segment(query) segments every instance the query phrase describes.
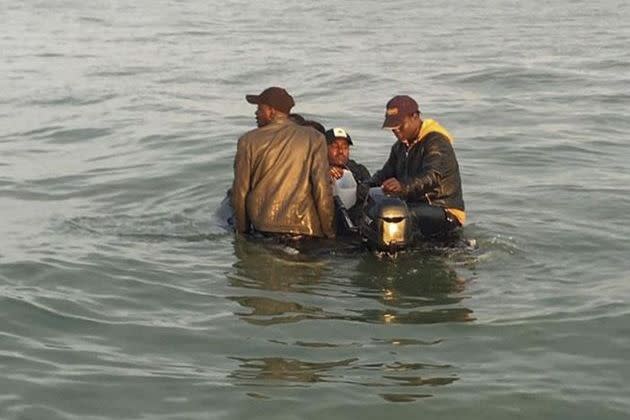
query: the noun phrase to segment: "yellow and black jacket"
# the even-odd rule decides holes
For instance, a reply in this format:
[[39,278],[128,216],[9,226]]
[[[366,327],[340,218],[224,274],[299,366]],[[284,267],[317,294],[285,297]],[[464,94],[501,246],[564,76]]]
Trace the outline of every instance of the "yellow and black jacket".
[[402,197],[410,204],[423,202],[432,205],[442,207],[449,213],[463,226],[466,216],[458,163],[452,145],[452,136],[436,121],[427,119],[423,121],[418,140],[408,148],[404,143],[398,141],[392,146],[389,158],[381,170],[375,173],[369,182],[370,186],[380,186],[386,179],[394,177],[403,185]]

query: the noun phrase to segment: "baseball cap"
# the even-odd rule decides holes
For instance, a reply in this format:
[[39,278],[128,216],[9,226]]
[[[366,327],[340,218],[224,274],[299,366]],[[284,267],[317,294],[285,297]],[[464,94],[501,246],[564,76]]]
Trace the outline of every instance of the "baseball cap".
[[392,129],[400,126],[405,118],[406,117],[420,111],[417,102],[409,96],[405,95],[394,96],[388,103],[387,102],[385,119],[382,128]]
[[295,104],[293,98],[289,95],[285,89],[278,87],[271,87],[266,89],[258,95],[246,95],[247,102],[254,104],[265,104],[286,114],[289,114],[291,109]]
[[332,143],[335,139],[340,138],[345,139],[347,140],[349,145],[353,145],[352,139],[351,138],[349,134],[342,128],[331,128],[325,132],[325,137],[328,144]]

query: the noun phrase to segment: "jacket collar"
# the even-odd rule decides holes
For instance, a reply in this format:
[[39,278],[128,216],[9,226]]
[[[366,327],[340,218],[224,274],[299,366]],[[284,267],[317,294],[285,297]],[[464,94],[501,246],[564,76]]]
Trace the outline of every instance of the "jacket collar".
[[290,122],[290,118],[289,120],[288,116],[281,116],[279,115],[275,117],[269,124],[270,125],[274,124],[275,125],[281,124],[285,124],[288,122]]
[[418,143],[422,141],[427,135],[433,132],[437,132],[443,135],[448,139],[451,144],[453,143],[453,139],[449,132],[436,121],[431,119],[424,120],[419,133],[418,139],[419,141],[413,143]]

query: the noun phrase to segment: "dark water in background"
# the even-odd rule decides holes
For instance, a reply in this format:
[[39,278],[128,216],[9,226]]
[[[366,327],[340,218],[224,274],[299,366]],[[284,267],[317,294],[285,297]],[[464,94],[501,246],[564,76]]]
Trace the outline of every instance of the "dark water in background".
[[[450,0],[420,6],[417,2],[329,1],[300,4],[281,2],[88,2],[0,1],[0,330],[0,419],[400,418],[629,418],[630,339],[629,184],[626,144],[630,130],[630,4],[625,1],[518,2],[493,0],[466,5]],[[379,128],[387,99],[404,92],[417,98],[426,116],[436,118],[455,135],[469,215],[465,236],[477,241],[478,249],[422,250],[386,262],[368,254],[294,258],[252,243],[236,242],[212,216],[231,180],[236,137],[254,126],[253,108],[243,98],[270,85],[284,85],[297,99],[296,111],[330,126],[345,126],[356,140],[352,156],[375,171],[382,163],[394,138]]]

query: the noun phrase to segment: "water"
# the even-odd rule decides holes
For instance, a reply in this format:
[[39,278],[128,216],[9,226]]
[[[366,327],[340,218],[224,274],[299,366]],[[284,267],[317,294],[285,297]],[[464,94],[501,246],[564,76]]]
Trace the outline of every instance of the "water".
[[[331,1],[297,4],[282,2],[66,2],[0,2],[0,356],[0,419],[407,418],[524,418],[629,418],[630,337],[630,231],[625,216],[630,204],[630,173],[625,154],[630,125],[630,5],[624,1],[516,2],[493,0],[467,5],[450,0],[422,6],[415,2]],[[476,249],[425,249],[384,261],[368,253],[293,257],[257,244],[237,241],[212,216],[231,181],[236,138],[254,126],[253,108],[243,97],[272,85],[285,86],[296,97],[296,111],[330,126],[345,126],[356,141],[351,155],[373,171],[383,164],[393,137],[380,129],[386,100],[400,92],[415,96],[426,116],[436,118],[455,135],[469,217],[464,236],[477,242]]]

